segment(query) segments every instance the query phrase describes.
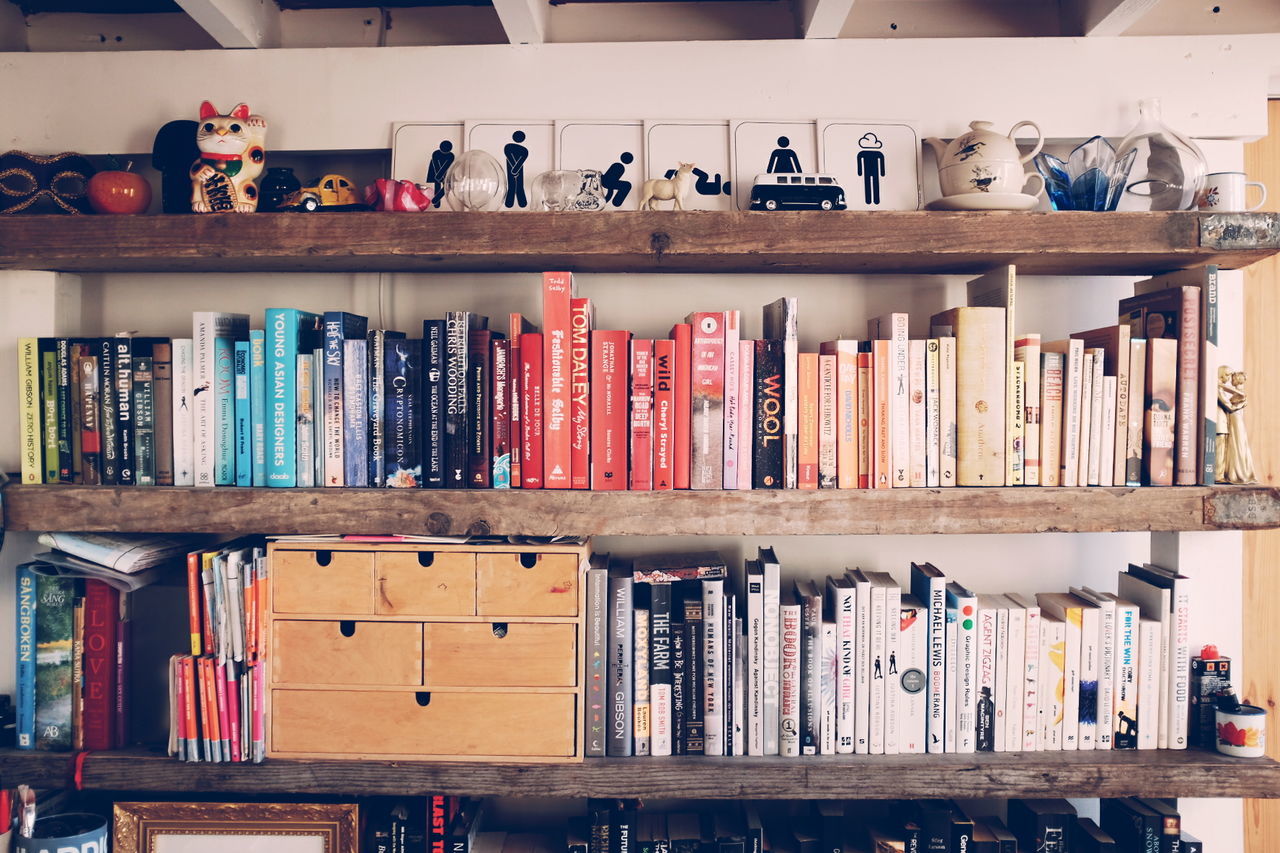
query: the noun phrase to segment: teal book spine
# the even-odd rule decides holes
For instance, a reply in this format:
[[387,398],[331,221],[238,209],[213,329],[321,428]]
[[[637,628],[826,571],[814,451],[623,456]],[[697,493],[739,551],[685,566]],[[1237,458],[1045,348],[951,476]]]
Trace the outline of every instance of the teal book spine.
[[74,688],[72,648],[74,629],[75,578],[38,575],[36,579],[37,614],[35,629],[36,650],[35,681],[35,747],[40,750],[63,751],[72,749],[72,692]]
[[250,331],[249,348],[249,396],[251,432],[251,486],[260,487],[267,485],[266,468],[266,430],[265,426],[266,392],[266,343],[264,330],[256,329]]
[[266,485],[273,487],[295,487],[298,483],[297,459],[298,399],[297,376],[298,355],[302,352],[310,354],[313,348],[311,340],[317,332],[320,319],[318,315],[296,309],[268,309],[266,313],[266,454]]
[[16,572],[16,728],[16,744],[19,749],[35,749],[36,643],[35,636],[37,609],[37,577],[28,564],[20,564]]
[[236,341],[234,347],[234,386],[235,390],[234,409],[235,477],[235,486],[252,486],[251,416],[250,405],[250,380],[249,375],[250,345],[249,341]]
[[215,339],[215,369],[213,378],[215,413],[214,423],[215,461],[215,485],[234,485],[236,480],[236,458],[234,438],[235,414],[235,376],[234,365],[235,339],[220,336]]

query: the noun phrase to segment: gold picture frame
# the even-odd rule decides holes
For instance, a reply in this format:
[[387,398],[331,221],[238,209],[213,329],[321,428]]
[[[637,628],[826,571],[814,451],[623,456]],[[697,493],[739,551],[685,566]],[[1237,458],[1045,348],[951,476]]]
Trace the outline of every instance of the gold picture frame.
[[[118,853],[201,853],[212,848],[254,850],[253,839],[259,839],[262,851],[287,849],[299,853],[358,853],[358,806],[353,804],[204,803],[200,802],[117,802],[114,807],[113,852]],[[227,840],[235,837],[234,846],[227,846]]]

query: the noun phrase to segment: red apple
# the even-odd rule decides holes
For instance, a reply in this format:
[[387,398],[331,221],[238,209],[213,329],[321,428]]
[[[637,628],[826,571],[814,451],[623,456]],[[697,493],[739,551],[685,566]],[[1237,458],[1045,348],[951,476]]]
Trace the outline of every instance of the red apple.
[[87,185],[87,194],[90,205],[95,212],[102,214],[138,214],[145,213],[151,204],[152,190],[147,180],[139,174],[123,170],[107,170],[98,172],[89,179]]

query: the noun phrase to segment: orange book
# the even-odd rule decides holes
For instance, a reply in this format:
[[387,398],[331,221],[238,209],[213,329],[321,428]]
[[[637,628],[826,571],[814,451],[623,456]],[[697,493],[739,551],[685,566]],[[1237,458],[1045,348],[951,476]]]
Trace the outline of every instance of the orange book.
[[210,756],[220,748],[221,737],[216,690],[213,658],[209,656],[198,657],[201,703],[202,729],[207,750],[206,755]]
[[572,274],[565,272],[548,272],[543,274],[544,376],[543,400],[544,489],[567,489],[571,487],[572,454],[571,387],[572,364],[570,355],[571,307],[573,288]]
[[890,416],[891,341],[877,340],[872,342],[872,406],[871,410],[872,452],[872,488],[892,488],[892,466]]
[[836,453],[837,487],[844,489],[859,488],[859,363],[858,342],[853,340],[825,341],[820,348],[820,354],[836,356]]
[[799,353],[798,358],[798,421],[797,484],[800,489],[818,489],[819,431],[819,358],[817,353]]
[[591,480],[590,459],[590,424],[591,406],[589,373],[590,351],[590,332],[594,325],[594,311],[590,298],[571,298],[570,314],[571,328],[569,349],[571,366],[570,389],[571,449],[571,488],[576,489],[589,489]]
[[198,724],[197,701],[199,696],[195,673],[195,658],[188,656],[179,656],[179,674],[182,685],[182,706],[181,710],[185,723],[188,760],[193,760],[199,749],[197,745],[200,741]]
[[257,640],[255,624],[257,619],[256,596],[256,588],[253,576],[254,569],[252,557],[242,566],[241,571],[251,573],[248,582],[243,584],[243,595],[244,605],[243,609],[244,657],[245,663],[252,663],[256,656],[256,644]]

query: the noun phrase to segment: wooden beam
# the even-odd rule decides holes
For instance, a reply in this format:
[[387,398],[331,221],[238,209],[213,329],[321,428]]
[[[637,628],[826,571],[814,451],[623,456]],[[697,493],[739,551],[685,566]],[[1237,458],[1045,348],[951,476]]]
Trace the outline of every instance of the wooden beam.
[[847,20],[853,6],[854,0],[797,0],[796,10],[801,36],[806,39],[825,39],[838,38]]
[[217,41],[223,48],[266,48],[279,46],[280,40],[279,9],[273,0],[176,0],[182,9]]
[[1083,35],[1092,37],[1107,36],[1120,36],[1158,4],[1160,0],[1080,0],[1081,31]]
[[550,4],[545,0],[493,0],[494,7],[511,44],[540,44],[545,42],[550,9]]

